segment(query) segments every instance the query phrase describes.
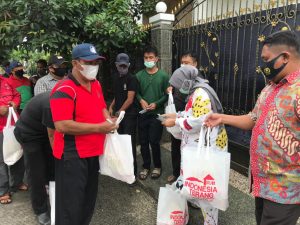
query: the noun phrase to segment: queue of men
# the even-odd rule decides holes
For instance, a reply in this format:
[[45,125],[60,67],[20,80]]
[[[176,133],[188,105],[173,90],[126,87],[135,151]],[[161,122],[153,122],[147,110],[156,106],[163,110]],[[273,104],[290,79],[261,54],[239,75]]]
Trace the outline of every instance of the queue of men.
[[[92,44],[85,43],[75,46],[72,52],[72,70],[67,74],[67,63],[62,57],[55,55],[50,57],[47,68],[44,61],[37,61],[41,65],[35,80],[34,93],[29,80],[23,76],[23,66],[18,62],[11,62],[10,78],[0,77],[0,203],[4,205],[12,202],[12,192],[19,190],[27,190],[27,185],[23,183],[23,179],[25,168],[28,176],[32,207],[40,224],[50,224],[50,219],[45,185],[52,179],[56,182],[55,225],[88,225],[93,215],[98,189],[99,163],[98,157],[103,154],[105,135],[117,129],[118,133],[131,135],[134,164],[134,172],[137,178],[144,180],[148,178],[157,179],[161,176],[163,168],[160,155],[160,142],[164,125],[168,127],[178,124],[187,132],[195,126],[204,124],[211,127],[226,124],[244,129],[253,129],[250,149],[252,189],[256,205],[256,220],[258,225],[295,225],[300,215],[300,69],[300,45],[298,37],[292,31],[282,31],[274,34],[264,41],[261,57],[265,63],[261,68],[269,83],[262,92],[252,112],[247,115],[235,116],[207,112],[201,115],[201,121],[197,116],[192,120],[181,120],[177,118],[170,118],[162,124],[157,118],[157,114],[163,114],[169,91],[173,92],[177,111],[191,110],[190,115],[195,115],[193,107],[187,110],[186,105],[193,96],[192,89],[185,98],[180,91],[180,87],[169,81],[169,75],[158,68],[158,54],[156,48],[148,47],[144,50],[144,68],[135,75],[130,74],[130,57],[124,53],[118,54],[115,61],[116,71],[114,78],[114,99],[108,107],[105,102],[101,85],[96,79],[100,65],[105,60]],[[23,157],[14,165],[9,167],[3,162],[2,131],[6,123],[8,106],[12,106],[21,116],[16,125],[15,136],[24,149],[25,167]],[[173,173],[168,178],[167,183],[174,183],[180,174],[181,141],[172,137],[172,157]],[[183,81],[180,77],[180,71],[185,79],[194,82],[199,79],[203,81],[203,76],[197,70],[188,68],[176,71],[176,79]],[[198,67],[197,56],[192,52],[187,52],[182,55],[181,66]],[[138,134],[143,164],[140,169],[136,159],[136,129]],[[113,123],[121,111],[126,111],[125,117],[118,127]],[[196,75],[192,79],[185,73],[190,70]]]

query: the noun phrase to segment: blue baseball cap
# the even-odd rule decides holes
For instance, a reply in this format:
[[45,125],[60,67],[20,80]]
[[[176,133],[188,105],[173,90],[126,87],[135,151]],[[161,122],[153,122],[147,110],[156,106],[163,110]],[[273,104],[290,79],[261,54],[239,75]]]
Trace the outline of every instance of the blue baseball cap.
[[72,51],[72,59],[80,59],[86,61],[94,61],[100,59],[104,59],[105,61],[105,57],[101,56],[97,53],[96,49],[92,44],[86,43],[82,43],[84,44],[80,44],[74,47]]
[[13,62],[10,62],[9,69],[11,72],[14,68],[18,67],[22,67],[23,65],[18,61],[12,61]]

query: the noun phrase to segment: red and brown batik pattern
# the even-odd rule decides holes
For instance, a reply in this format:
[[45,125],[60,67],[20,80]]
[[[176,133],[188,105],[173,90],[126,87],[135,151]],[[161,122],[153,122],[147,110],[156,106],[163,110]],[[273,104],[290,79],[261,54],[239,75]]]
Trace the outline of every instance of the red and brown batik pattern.
[[300,109],[300,70],[289,75],[277,84],[271,84],[264,88],[252,112],[257,119],[255,126],[253,129],[250,149],[251,153],[251,165],[253,180],[253,184],[252,188],[254,196],[264,198],[276,202],[286,204],[300,204]]

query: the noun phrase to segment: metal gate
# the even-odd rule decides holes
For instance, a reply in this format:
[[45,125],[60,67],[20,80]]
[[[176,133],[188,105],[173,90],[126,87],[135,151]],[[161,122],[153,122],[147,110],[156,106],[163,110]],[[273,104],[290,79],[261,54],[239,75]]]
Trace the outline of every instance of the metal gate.
[[[201,1],[189,1],[175,13],[177,19],[174,24],[173,43],[173,70],[179,67],[180,63],[180,56],[184,51],[189,50],[196,52],[199,57],[200,68],[216,91],[224,107],[225,113],[238,115],[247,114],[253,107],[260,92],[265,85],[265,79],[260,73],[259,69],[261,44],[265,37],[274,32],[280,30],[300,30],[300,22],[299,13],[300,5],[298,1],[290,0],[277,1],[255,0],[208,0]],[[249,163],[249,147],[251,132],[231,127],[227,127],[228,134],[230,142],[229,149],[232,154],[232,167],[243,174],[247,174]]]

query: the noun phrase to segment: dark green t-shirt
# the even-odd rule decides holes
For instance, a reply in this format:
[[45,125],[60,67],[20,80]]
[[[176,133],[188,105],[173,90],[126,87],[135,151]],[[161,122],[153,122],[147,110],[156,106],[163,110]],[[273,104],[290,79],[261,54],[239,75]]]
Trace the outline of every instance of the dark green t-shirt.
[[159,70],[154,74],[149,74],[145,69],[140,71],[136,74],[136,77],[139,83],[139,86],[138,91],[136,96],[139,102],[142,98],[143,99],[149,104],[154,103],[156,104],[156,109],[152,111],[147,112],[147,113],[152,114],[160,114],[164,113],[164,105],[168,98],[166,91],[169,85],[169,77],[167,73],[161,70]]

